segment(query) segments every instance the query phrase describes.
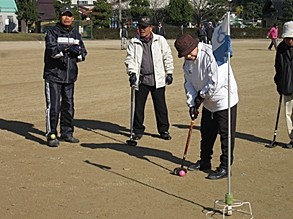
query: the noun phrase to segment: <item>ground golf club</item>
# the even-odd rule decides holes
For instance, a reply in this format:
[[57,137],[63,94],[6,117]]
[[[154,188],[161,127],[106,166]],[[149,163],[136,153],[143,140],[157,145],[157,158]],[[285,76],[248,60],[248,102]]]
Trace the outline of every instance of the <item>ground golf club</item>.
[[134,133],[133,132],[133,128],[134,112],[134,107],[135,93],[134,95],[135,91],[135,87],[133,85],[131,88],[131,96],[130,113],[130,139],[126,141],[127,145],[132,146],[136,146],[137,144],[137,143],[133,138]]
[[184,167],[184,161],[185,161],[188,149],[191,137],[192,131],[194,124],[194,120],[192,120],[190,124],[187,138],[185,147],[183,156],[181,164],[181,167],[178,167],[173,170],[173,173],[178,176],[185,176],[187,172],[187,171]]
[[282,100],[282,95],[280,95],[278,108],[276,121],[274,133],[272,142],[271,143],[271,144],[266,145],[266,147],[271,148],[273,148],[277,146],[278,144],[278,142],[276,142],[277,132],[278,125],[279,121],[280,112]]

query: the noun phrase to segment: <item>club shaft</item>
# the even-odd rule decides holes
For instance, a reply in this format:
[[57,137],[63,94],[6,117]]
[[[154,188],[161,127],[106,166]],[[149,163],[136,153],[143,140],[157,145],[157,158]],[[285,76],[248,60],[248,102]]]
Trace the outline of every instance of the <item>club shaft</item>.
[[133,129],[134,113],[134,109],[135,93],[135,89],[132,85],[131,90],[131,104],[130,108],[131,106],[130,113],[130,139],[134,138],[133,137]]
[[187,153],[190,141],[192,133],[192,131],[194,124],[194,120],[192,120],[190,124],[187,138],[185,147],[182,161],[181,166],[181,168],[183,168],[184,162],[186,158]]
[[279,121],[281,106],[282,100],[282,95],[280,95],[279,99],[279,103],[278,108],[276,121],[274,133],[273,139],[272,143],[274,143],[276,139],[277,134],[277,130]]

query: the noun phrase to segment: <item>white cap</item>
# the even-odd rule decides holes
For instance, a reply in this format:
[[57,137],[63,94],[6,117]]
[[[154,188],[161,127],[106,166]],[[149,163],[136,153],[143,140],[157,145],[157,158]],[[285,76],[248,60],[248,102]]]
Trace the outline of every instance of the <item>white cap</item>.
[[283,25],[283,29],[282,38],[293,38],[293,21],[289,21],[287,22]]

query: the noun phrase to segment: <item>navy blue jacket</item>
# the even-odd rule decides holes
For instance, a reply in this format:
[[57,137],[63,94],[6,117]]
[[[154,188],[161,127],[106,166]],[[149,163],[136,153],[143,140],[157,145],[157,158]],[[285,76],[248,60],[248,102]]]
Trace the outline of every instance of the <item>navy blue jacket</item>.
[[[45,62],[43,78],[48,81],[51,81],[59,83],[74,83],[77,79],[78,71],[77,62],[84,61],[87,54],[83,41],[81,40],[81,36],[75,28],[71,28],[67,29],[63,27],[59,22],[54,27],[48,30],[45,37],[46,47],[44,57],[44,64]],[[80,54],[69,52],[68,48],[79,41]]]

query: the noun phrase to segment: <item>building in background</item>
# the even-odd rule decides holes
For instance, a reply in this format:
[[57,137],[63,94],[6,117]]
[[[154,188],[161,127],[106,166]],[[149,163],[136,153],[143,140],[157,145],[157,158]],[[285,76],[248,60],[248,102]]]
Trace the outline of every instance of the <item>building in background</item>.
[[97,0],[73,0],[71,1],[72,5],[77,5],[84,6],[90,9],[92,8],[95,2],[97,2]]
[[17,8],[16,4],[14,0],[1,0],[0,3],[0,32],[10,32],[8,33],[14,32],[18,32],[18,22],[16,12],[17,12]]
[[262,10],[263,14],[263,19],[262,21],[263,25],[261,26],[266,27],[270,27],[275,23],[282,17],[283,13],[283,4],[284,0],[266,0],[266,1]]
[[37,10],[39,15],[39,19],[36,21],[35,28],[35,32],[40,33],[40,32],[44,32],[46,30],[42,30],[41,27],[44,24],[48,24],[56,20],[56,14],[54,4],[54,0],[37,0],[36,2]]
[[37,0],[36,3],[39,16],[39,19],[42,21],[48,21],[56,19],[56,14],[54,4],[54,0]]

